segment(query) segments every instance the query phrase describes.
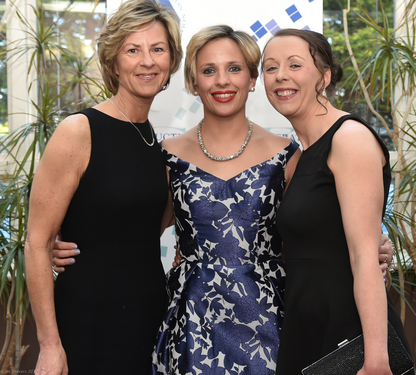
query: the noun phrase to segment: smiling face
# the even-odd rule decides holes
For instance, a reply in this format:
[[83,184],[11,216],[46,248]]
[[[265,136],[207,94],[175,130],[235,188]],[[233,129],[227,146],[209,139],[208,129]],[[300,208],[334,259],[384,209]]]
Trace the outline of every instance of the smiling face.
[[204,105],[205,116],[211,114],[216,116],[225,117],[243,113],[245,115],[245,106],[247,99],[249,90],[255,85],[256,79],[251,77],[249,69],[242,53],[235,42],[228,38],[221,38],[210,41],[198,52],[196,62],[196,92],[200,97]]
[[315,65],[309,50],[309,44],[304,40],[296,36],[280,36],[272,39],[266,47],[264,54],[264,78],[266,93],[270,102],[275,109],[291,121],[298,119],[302,119],[319,111],[322,111],[322,106],[317,100],[316,86],[317,82],[322,81],[322,87],[328,85],[330,81],[330,74],[329,69],[325,74],[324,81]]
[[156,94],[162,90],[170,75],[170,55],[168,41],[165,28],[160,22],[155,22],[149,26],[138,30],[130,34],[125,40],[117,56],[115,67],[115,71],[119,79],[119,93],[147,99],[153,99]]

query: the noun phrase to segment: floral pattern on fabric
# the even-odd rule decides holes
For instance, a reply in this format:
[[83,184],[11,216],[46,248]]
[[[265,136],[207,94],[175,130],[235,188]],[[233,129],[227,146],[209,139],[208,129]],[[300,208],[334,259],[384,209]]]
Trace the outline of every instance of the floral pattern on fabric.
[[275,228],[275,216],[285,187],[284,172],[286,164],[297,148],[296,144],[291,143],[281,152],[267,161],[252,167],[226,181],[212,175],[164,150],[171,181],[175,214],[176,238],[181,257],[181,264],[167,274],[170,301],[167,314],[159,332],[153,358],[153,374],[206,374],[237,375],[241,374],[274,375],[275,371],[283,313],[284,271],[280,254],[280,239]]

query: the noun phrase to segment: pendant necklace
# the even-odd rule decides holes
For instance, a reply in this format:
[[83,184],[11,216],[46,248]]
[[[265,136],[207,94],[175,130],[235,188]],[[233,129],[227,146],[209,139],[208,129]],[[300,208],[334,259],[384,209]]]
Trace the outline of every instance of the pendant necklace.
[[152,142],[150,143],[146,140],[136,125],[131,121],[130,120],[118,107],[112,100],[113,99],[109,98],[108,99],[117,109],[124,118],[135,128],[140,135],[141,137],[144,141],[149,147],[153,146],[155,141],[154,133],[152,129],[152,127],[149,122],[151,134],[152,134]]
[[205,155],[209,158],[215,161],[226,161],[237,158],[237,157],[241,155],[248,143],[250,139],[252,134],[253,125],[246,117],[247,124],[249,125],[249,129],[246,138],[239,151],[236,153],[227,157],[220,157],[213,155],[207,151],[202,138],[201,130],[204,119],[201,120],[197,127],[197,133],[199,141],[200,146]]

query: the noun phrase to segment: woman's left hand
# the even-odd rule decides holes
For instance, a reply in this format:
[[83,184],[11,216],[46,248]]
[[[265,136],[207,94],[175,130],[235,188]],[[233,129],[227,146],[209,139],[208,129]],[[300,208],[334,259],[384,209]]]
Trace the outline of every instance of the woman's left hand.
[[80,251],[75,243],[69,242],[64,242],[57,239],[55,242],[53,250],[53,256],[52,261],[54,270],[58,273],[61,273],[65,271],[64,265],[65,266],[71,265],[75,263],[75,259],[72,257],[79,255]]
[[178,250],[176,245],[173,247],[176,249],[175,258],[172,264],[173,268],[175,268],[180,264],[181,256]]
[[381,237],[381,244],[379,250],[379,259],[380,267],[383,273],[383,276],[386,276],[388,268],[390,264],[393,260],[394,252],[392,244],[389,238],[386,234],[382,234]]

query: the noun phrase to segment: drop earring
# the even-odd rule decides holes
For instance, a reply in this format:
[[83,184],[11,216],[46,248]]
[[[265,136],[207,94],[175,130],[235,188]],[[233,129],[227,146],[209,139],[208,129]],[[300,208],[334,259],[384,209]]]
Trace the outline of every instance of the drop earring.
[[323,97],[327,97],[326,90],[326,89],[324,86],[322,89],[322,95]]

